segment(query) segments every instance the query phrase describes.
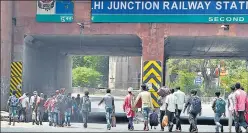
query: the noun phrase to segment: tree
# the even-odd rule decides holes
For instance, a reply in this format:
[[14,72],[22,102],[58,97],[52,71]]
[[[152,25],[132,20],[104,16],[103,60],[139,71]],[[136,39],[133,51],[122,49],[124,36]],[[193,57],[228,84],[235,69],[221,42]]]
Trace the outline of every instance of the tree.
[[184,91],[188,93],[189,93],[191,89],[195,89],[200,87],[194,84],[195,74],[196,73],[186,71],[184,70],[179,70],[178,71],[177,70],[178,76],[175,82],[169,82],[169,87],[174,88],[172,87],[180,86],[182,91]]
[[72,56],[73,64],[72,68],[75,69],[73,68],[82,67],[84,66],[84,57],[82,56]]
[[235,73],[231,73],[226,76],[221,78],[221,87],[225,89],[229,92],[230,90],[229,88],[237,82],[241,83],[241,86],[246,90],[248,90],[248,74],[247,70],[243,69],[239,70],[239,71]]
[[73,79],[73,86],[90,87],[97,87],[97,86],[100,82],[101,73],[100,75],[100,73],[96,71],[91,68],[81,67],[76,67],[78,68],[74,68],[72,72],[73,76],[72,75]]
[[[188,74],[191,73],[196,77],[198,72],[200,72],[203,78],[203,84],[202,88],[203,92],[208,93],[214,92],[213,89],[220,89],[216,87],[216,83],[215,85],[213,81],[217,78],[218,78],[218,75],[215,75],[215,71],[218,66],[219,65],[220,65],[221,60],[217,59],[169,59],[167,63],[167,73],[170,75],[175,74],[173,75],[178,75],[178,78],[176,78],[176,81],[168,81],[171,82],[175,82],[172,84],[183,86],[188,83],[187,81],[183,81],[180,77],[187,77],[187,79],[192,80]],[[244,85],[242,87],[247,88],[248,81],[248,77],[246,67],[246,62],[242,60],[224,60],[223,59],[226,70],[228,70],[228,75],[223,77],[221,77],[221,84],[220,88],[224,89],[230,88],[226,86],[228,86],[235,83],[235,82],[239,82]],[[177,83],[182,82],[179,84]]]
[[101,79],[103,86],[107,86],[108,84],[109,65],[109,57],[107,56],[74,56],[72,57],[73,59],[73,68],[81,67],[85,67],[90,68],[96,71],[100,72],[101,76],[102,75]]

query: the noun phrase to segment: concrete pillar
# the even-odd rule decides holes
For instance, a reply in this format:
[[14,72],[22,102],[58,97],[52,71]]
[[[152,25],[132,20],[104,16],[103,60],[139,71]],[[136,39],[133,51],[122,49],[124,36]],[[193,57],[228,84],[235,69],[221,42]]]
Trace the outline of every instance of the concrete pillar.
[[24,47],[23,70],[23,91],[32,93],[34,91],[38,91],[38,93],[50,94],[54,94],[55,90],[62,88],[66,88],[70,93],[72,80],[71,70],[72,66],[71,62],[71,58],[68,56],[60,53],[54,48],[36,48],[29,46],[25,45]]
[[10,67],[11,63],[12,47],[12,42],[13,44],[12,37],[13,33],[12,32],[12,16],[13,2],[15,1],[1,1],[1,110],[5,110],[6,109],[6,105],[9,94],[10,84]]
[[139,88],[141,82],[140,81],[140,76],[139,76],[141,73],[141,57],[129,57],[129,62],[128,66],[129,64],[128,69],[129,67],[128,72],[128,88],[129,86],[134,88],[137,89]]
[[109,81],[108,85],[110,89],[114,89],[115,88],[115,84],[116,70],[116,62],[115,57],[111,56],[109,58],[109,78],[108,83]]

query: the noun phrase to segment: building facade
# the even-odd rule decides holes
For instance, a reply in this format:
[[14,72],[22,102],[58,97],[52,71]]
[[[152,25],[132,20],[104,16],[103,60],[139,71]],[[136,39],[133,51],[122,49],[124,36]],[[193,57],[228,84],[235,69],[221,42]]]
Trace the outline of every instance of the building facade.
[[[192,23],[161,23],[163,22],[156,23],[148,22],[139,23],[135,22],[125,23],[113,23],[115,22],[97,23],[92,22],[92,15],[91,17],[92,8],[91,1],[74,1],[74,7],[73,22],[69,23],[43,22],[37,22],[37,1],[1,1],[1,101],[5,101],[6,97],[9,93],[11,70],[11,62],[22,62],[23,48],[23,43],[25,35],[32,34],[65,34],[76,35],[80,34],[80,29],[76,23],[84,23],[85,27],[83,32],[90,35],[99,34],[134,34],[139,36],[142,41],[142,60],[144,64],[153,61],[162,68],[164,60],[164,41],[166,37],[171,36],[231,36],[248,37],[248,24],[230,24],[230,28],[228,31],[224,31],[221,27],[221,23],[216,24]],[[162,79],[162,73],[160,75]]]

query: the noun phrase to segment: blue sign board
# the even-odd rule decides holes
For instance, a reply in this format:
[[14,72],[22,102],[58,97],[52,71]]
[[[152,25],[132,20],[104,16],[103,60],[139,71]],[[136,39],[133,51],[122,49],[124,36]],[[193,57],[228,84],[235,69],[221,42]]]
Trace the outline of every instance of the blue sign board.
[[202,83],[202,79],[199,75],[197,78],[196,76],[195,83],[195,84],[200,85]]
[[198,0],[192,1],[194,0],[127,0],[92,0],[92,21],[95,22],[154,22],[177,23],[248,23],[248,1],[244,1],[234,0],[230,1],[226,0],[206,0],[202,1]]
[[38,0],[37,2],[37,6],[36,21],[39,22],[53,22],[62,23],[69,22],[73,22],[74,10],[74,2],[71,0]]

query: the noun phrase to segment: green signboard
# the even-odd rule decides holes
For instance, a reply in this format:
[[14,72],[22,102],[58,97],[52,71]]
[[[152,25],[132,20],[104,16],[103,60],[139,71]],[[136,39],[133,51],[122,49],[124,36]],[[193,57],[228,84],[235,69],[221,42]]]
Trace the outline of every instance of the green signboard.
[[114,0],[110,1],[106,0],[92,0],[92,22],[98,22],[129,23],[189,23],[248,23],[248,1],[243,1],[235,0],[231,1],[223,0],[206,0],[202,1],[198,0],[197,1],[187,0],[162,0],[156,1],[134,0],[127,0],[129,1],[121,0]]
[[74,4],[72,0],[44,0],[38,0],[37,3],[37,8],[36,21],[38,22],[42,22],[59,23],[68,23],[73,22],[74,10]]

